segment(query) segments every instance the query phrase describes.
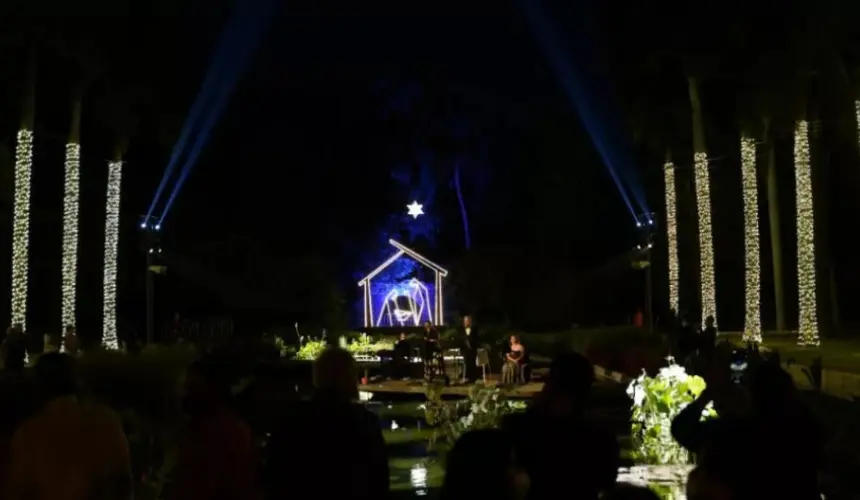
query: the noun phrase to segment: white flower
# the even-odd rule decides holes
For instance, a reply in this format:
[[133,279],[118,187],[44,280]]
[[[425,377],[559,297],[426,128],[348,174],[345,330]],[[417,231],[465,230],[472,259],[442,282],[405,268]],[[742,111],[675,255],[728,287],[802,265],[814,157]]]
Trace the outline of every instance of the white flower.
[[400,427],[399,426],[396,421],[393,421],[392,419],[391,426],[391,430],[396,430]]
[[633,404],[636,406],[641,406],[645,399],[645,390],[641,386],[637,386],[632,394]]
[[671,365],[667,367],[661,368],[657,378],[662,378],[666,379],[670,381],[684,382],[687,380],[688,376],[685,370],[682,366],[676,365]]

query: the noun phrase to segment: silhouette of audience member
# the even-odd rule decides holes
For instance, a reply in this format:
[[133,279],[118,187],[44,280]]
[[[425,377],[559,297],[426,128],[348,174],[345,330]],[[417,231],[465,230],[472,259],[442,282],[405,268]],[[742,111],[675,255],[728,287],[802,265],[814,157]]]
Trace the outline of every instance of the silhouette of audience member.
[[532,482],[529,499],[546,500],[560,498],[597,499],[600,493],[615,485],[620,459],[620,450],[614,434],[598,425],[586,416],[593,384],[595,380],[593,367],[585,357],[577,353],[567,353],[559,356],[552,362],[549,378],[534,404],[526,412],[509,416],[502,426],[514,436],[517,451],[524,463]]
[[660,500],[660,497],[653,491],[647,487],[628,484],[617,484],[604,495],[600,498],[603,500]]
[[303,498],[331,498],[365,500],[379,500],[387,497],[389,488],[389,470],[381,424],[374,414],[355,402],[358,398],[358,369],[350,353],[342,349],[333,347],[324,351],[314,363],[313,372],[315,391],[311,400],[297,403],[287,410],[278,427],[272,434],[267,445],[265,484],[270,499]]
[[712,316],[708,316],[705,320],[705,325],[698,337],[698,353],[702,360],[704,365],[708,366],[713,356],[717,341],[717,330],[715,324],[715,318]]
[[177,500],[208,500],[223,499],[250,500],[258,498],[256,470],[257,465],[252,434],[248,425],[232,412],[228,406],[229,386],[224,367],[210,360],[193,363],[188,369],[183,403],[190,419],[181,440],[176,468],[175,485],[170,496]]
[[62,344],[65,353],[73,357],[79,355],[79,340],[77,335],[76,328],[72,325],[66,325],[62,340]]
[[76,393],[76,381],[71,359],[59,352],[41,355],[35,367],[38,388],[45,401],[43,409],[21,425],[12,439],[10,461],[7,471],[4,500],[62,500],[133,499],[133,486],[128,443],[119,418],[112,410],[99,404],[79,402]]
[[502,500],[524,500],[529,490],[530,480],[528,474],[518,463],[513,444],[509,437],[503,431],[486,429],[467,432],[460,437],[446,457],[446,467],[445,480],[441,495],[441,500],[473,500],[482,498]]
[[[688,450],[695,454],[703,477],[714,483],[723,485],[731,496],[803,499],[820,498],[817,483],[818,468],[821,455],[820,431],[817,422],[800,402],[790,376],[777,365],[769,362],[760,365],[748,376],[749,393],[741,386],[731,383],[727,351],[718,349],[706,378],[708,385],[699,398],[679,413],[672,424],[672,436]],[[719,417],[701,421],[702,409],[712,401]]]
[[15,324],[6,330],[6,336],[0,346],[0,351],[4,364],[4,369],[10,373],[22,373],[24,370],[27,351],[27,338],[25,333],[21,324]]
[[689,474],[686,485],[686,494],[687,500],[731,500],[734,498],[743,498],[743,495],[733,495],[731,489],[726,482],[717,478],[713,475],[713,471],[709,472],[704,467],[698,467]]

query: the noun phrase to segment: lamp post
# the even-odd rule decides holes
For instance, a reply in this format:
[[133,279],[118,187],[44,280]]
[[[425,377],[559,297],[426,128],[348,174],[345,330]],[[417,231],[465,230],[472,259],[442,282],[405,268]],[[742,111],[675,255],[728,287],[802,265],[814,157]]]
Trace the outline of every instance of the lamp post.
[[653,278],[652,274],[654,238],[657,228],[657,220],[654,213],[642,214],[638,219],[637,226],[640,232],[640,237],[642,242],[637,248],[644,252],[646,260],[644,265],[645,277],[645,320],[649,332],[653,332],[654,328],[653,301]]
[[161,227],[156,217],[151,217],[148,219],[144,217],[139,227],[141,231],[141,245],[142,249],[145,253],[146,263],[145,278],[146,300],[146,345],[151,344],[154,340],[154,312],[155,292],[154,273],[153,269],[155,262],[156,254],[161,253],[160,244],[160,233]]

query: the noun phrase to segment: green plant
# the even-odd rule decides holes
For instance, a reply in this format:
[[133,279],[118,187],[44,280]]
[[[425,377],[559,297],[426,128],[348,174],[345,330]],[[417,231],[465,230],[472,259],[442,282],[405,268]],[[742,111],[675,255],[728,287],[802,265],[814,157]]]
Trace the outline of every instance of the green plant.
[[[671,422],[682,409],[697,398],[705,388],[705,381],[701,377],[688,375],[683,367],[677,365],[670,359],[670,365],[661,369],[657,375],[653,378],[643,374],[630,383],[626,393],[633,399],[632,416],[632,438],[634,446],[633,457],[639,463],[654,465],[671,465],[687,463],[690,458],[686,450],[674,441],[671,435]],[[715,415],[713,408],[709,406],[702,418]]]
[[278,350],[281,357],[291,357],[296,354],[296,350],[294,346],[286,343],[286,342],[282,337],[278,336],[274,336],[272,341],[274,346]]
[[353,339],[347,346],[347,349],[354,354],[374,354],[383,350],[394,350],[394,343],[390,341],[374,341],[373,338],[365,333],[362,333],[357,339]]
[[310,340],[303,344],[296,354],[296,359],[303,360],[314,360],[327,348],[327,344],[325,340]]
[[440,384],[426,384],[425,389],[426,402],[424,406],[425,418],[428,424],[436,428],[428,443],[428,450],[445,453],[463,433],[472,430],[494,428],[500,427],[503,418],[509,414],[523,409],[524,405],[508,399],[507,390],[497,386],[486,386],[479,383],[471,387],[467,399],[454,402],[444,401],[442,397],[444,386]]

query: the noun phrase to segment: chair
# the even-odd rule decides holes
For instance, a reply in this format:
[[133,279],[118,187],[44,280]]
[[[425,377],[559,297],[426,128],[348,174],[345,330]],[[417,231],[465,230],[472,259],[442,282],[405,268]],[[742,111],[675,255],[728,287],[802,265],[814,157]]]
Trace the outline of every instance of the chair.
[[481,367],[482,371],[483,380],[486,384],[490,364],[489,357],[489,353],[487,349],[483,348],[478,348],[476,354],[476,366]]
[[519,374],[520,384],[526,384],[531,378],[531,369],[527,358],[520,366]]

